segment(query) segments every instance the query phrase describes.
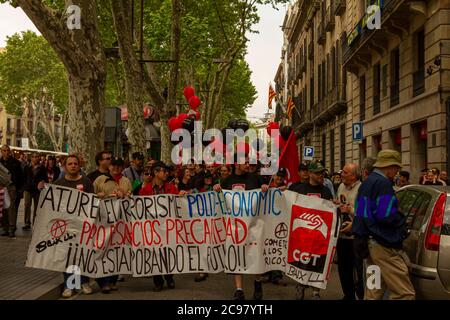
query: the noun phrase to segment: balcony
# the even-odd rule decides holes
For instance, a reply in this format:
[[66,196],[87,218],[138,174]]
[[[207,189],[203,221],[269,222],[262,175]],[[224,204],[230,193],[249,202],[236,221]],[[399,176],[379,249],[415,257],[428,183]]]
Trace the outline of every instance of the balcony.
[[425,82],[424,75],[424,71],[423,69],[419,69],[419,70],[413,73],[413,95],[414,97],[424,93],[425,89]]
[[304,133],[313,129],[313,124],[311,114],[311,110],[301,110],[300,112],[301,116],[298,121],[298,122],[293,123],[294,129]]
[[422,1],[417,1],[417,4],[413,6],[406,0],[386,0],[381,2],[381,29],[369,29],[368,18],[368,14],[365,14],[347,35],[347,40],[343,49],[343,65],[349,72],[358,73],[358,69],[371,66],[371,55],[375,52],[383,57],[389,49],[389,41],[393,38],[404,38],[410,28],[411,20],[411,15],[426,18],[426,4]]
[[331,3],[330,7],[327,8],[326,16],[325,21],[325,30],[326,32],[330,32],[334,30],[335,26],[335,17],[333,13],[333,7],[332,9],[333,3]]
[[346,9],[346,0],[335,0],[334,3],[334,12],[335,16],[342,16],[344,13]]
[[399,104],[399,82],[397,82],[390,86],[390,106],[392,107],[398,104]]
[[325,44],[326,38],[326,34],[323,23],[321,22],[320,21],[318,28],[318,41],[317,39],[318,44],[322,45]]
[[333,119],[337,115],[347,111],[347,105],[343,97],[343,91],[341,86],[337,86],[332,89],[322,101],[317,104],[313,110],[313,120],[316,125],[321,125]]

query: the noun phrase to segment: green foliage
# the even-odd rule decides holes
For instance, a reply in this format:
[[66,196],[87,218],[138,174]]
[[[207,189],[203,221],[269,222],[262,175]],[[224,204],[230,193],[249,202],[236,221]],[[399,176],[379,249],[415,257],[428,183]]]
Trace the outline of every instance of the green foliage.
[[68,86],[67,75],[64,67],[50,46],[44,38],[35,34],[34,32],[28,31],[21,34],[15,34],[7,39],[6,51],[0,54],[0,100],[5,106],[8,113],[18,115],[23,114],[24,100],[31,101],[40,102],[44,99],[48,102],[53,102],[56,113],[63,114],[67,108],[68,102]]
[[35,135],[36,141],[38,145],[38,149],[44,150],[55,151],[54,148],[53,144],[49,136],[46,132],[42,125],[40,123],[37,125],[37,129]]
[[251,81],[251,71],[247,63],[243,60],[238,60],[232,70],[230,76],[226,85],[224,95],[222,101],[222,111],[219,117],[218,127],[224,127],[230,119],[245,118],[246,116],[246,109],[253,104],[256,98],[257,92]]

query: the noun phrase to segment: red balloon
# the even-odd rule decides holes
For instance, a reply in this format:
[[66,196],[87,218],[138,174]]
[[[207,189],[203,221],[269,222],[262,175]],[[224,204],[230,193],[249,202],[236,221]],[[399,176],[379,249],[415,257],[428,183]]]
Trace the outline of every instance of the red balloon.
[[278,122],[270,122],[267,127],[267,131],[270,137],[272,132],[273,129],[278,129],[279,131],[280,127]]
[[189,100],[189,104],[191,109],[195,110],[200,106],[201,102],[200,98],[196,96],[192,96]]
[[185,87],[184,90],[184,95],[187,101],[189,101],[189,99],[195,95],[195,89],[192,87]]
[[179,116],[177,118],[177,128],[182,128],[183,122],[185,119],[189,117],[188,114],[179,114]]
[[168,126],[170,131],[172,132],[176,130],[177,128],[178,123],[177,121],[177,117],[171,117],[168,121]]

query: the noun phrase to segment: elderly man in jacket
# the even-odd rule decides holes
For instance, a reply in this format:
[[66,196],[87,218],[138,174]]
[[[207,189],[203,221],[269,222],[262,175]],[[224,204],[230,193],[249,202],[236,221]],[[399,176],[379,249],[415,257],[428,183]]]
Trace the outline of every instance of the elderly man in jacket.
[[367,239],[367,266],[375,265],[379,267],[380,273],[381,286],[377,289],[366,285],[365,300],[383,299],[386,288],[390,293],[389,299],[400,299],[411,300],[415,299],[415,292],[409,277],[409,272],[407,263],[408,259],[402,247],[403,241],[407,237],[406,218],[398,209],[398,201],[392,186],[392,181],[401,168],[401,155],[395,150],[383,150],[378,153],[377,161],[374,165],[374,170],[359,188],[356,204],[356,215],[353,222],[352,231],[358,239]]

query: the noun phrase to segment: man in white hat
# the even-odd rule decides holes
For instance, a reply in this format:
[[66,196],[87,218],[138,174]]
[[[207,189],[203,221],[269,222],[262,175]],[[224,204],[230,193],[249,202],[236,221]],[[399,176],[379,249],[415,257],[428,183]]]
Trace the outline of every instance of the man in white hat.
[[[356,203],[356,213],[353,223],[352,231],[360,244],[367,243],[365,250],[363,245],[359,246],[360,254],[363,258],[367,258],[367,266],[375,265],[379,267],[380,274],[374,276],[379,276],[381,281],[379,289],[372,286],[367,286],[365,292],[365,300],[382,299],[387,288],[390,293],[389,299],[401,299],[410,300],[415,299],[415,292],[410,280],[406,254],[402,248],[402,244],[407,235],[406,218],[398,209],[398,201],[392,186],[392,181],[402,167],[400,153],[393,150],[383,150],[378,153],[377,160],[374,166],[374,170],[361,185],[358,192]],[[372,276],[373,271],[366,276]],[[372,271],[378,268],[371,268]],[[366,254],[361,254],[364,250]]]

